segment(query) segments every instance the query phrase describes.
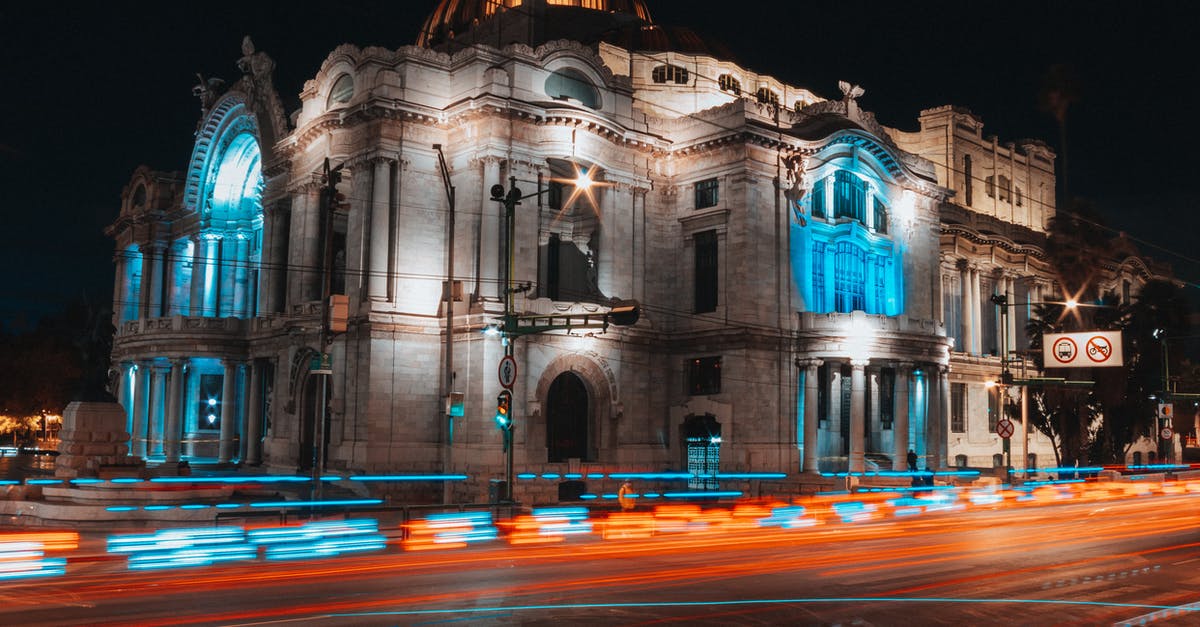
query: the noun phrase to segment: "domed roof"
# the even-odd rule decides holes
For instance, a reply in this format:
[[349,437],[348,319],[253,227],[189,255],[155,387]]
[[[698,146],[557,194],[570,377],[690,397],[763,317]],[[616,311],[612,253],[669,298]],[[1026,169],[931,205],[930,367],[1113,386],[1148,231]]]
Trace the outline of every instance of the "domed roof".
[[569,39],[586,42],[597,41],[602,33],[633,24],[648,24],[652,21],[644,0],[439,0],[438,5],[426,20],[417,40],[417,45],[432,48],[452,48],[453,44],[470,45],[477,42],[488,43],[500,47],[513,43],[523,43],[533,46],[555,39]]

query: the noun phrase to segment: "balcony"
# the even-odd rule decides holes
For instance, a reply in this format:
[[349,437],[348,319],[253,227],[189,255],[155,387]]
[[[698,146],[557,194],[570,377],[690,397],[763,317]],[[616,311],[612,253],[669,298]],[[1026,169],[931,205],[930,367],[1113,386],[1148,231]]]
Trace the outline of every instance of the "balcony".
[[227,318],[171,316],[173,317],[149,318],[126,321],[119,326],[114,341],[114,353],[142,350],[151,347],[157,351],[170,351],[178,347],[244,340],[249,327],[249,320],[236,318]]

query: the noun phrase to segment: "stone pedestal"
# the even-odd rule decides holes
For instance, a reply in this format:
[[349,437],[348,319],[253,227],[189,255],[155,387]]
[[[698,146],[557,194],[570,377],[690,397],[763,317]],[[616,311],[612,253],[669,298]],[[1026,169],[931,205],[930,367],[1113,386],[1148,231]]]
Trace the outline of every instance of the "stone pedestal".
[[118,402],[71,402],[64,412],[55,475],[62,478],[98,477],[103,470],[126,470],[138,473],[144,466],[144,461],[128,455],[130,434],[126,430],[126,412]]

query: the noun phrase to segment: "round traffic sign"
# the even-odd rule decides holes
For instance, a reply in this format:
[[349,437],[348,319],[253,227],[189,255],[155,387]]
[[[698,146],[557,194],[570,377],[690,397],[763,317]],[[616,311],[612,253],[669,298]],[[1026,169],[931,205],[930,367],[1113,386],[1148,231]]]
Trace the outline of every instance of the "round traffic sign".
[[505,389],[512,389],[517,373],[517,365],[512,355],[506,355],[501,360],[498,367],[498,377],[500,385]]
[[1161,439],[1168,440],[1172,439],[1173,435],[1173,430],[1169,427],[1163,427],[1160,432]]
[[1002,438],[1008,438],[1012,436],[1014,432],[1014,426],[1012,421],[1006,418],[1004,418],[997,422],[995,432]]
[[1071,363],[1075,358],[1078,352],[1077,344],[1070,337],[1062,337],[1055,342],[1053,346],[1052,354],[1055,360],[1063,364]]
[[1090,360],[1096,363],[1102,363],[1106,361],[1111,357],[1113,350],[1111,342],[1104,336],[1097,335],[1087,339],[1085,353]]

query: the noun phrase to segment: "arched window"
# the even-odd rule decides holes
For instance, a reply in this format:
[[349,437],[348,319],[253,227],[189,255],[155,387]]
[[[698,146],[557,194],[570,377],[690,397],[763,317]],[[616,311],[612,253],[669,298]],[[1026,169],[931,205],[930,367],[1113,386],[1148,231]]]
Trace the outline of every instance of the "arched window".
[[145,184],[139,184],[135,190],[132,198],[131,207],[136,208],[144,206],[146,203],[147,194]]
[[689,73],[686,68],[679,66],[667,64],[654,67],[652,71],[652,78],[654,83],[666,83],[671,82],[677,84],[687,84],[689,80]]
[[847,313],[858,310],[866,310],[866,288],[865,284],[866,266],[866,254],[864,250],[850,242],[837,242],[834,261],[835,287],[835,310],[840,313]]
[[766,87],[760,87],[756,93],[756,98],[759,103],[765,104],[778,105],[779,103],[779,98],[778,94]]
[[601,99],[599,93],[588,78],[580,71],[569,68],[565,68],[553,72],[546,80],[544,86],[547,96],[554,99],[572,99],[592,109],[601,109]]
[[549,462],[564,462],[573,458],[591,462],[589,435],[589,396],[585,386],[578,376],[570,372],[564,372],[556,377],[547,393],[546,408],[546,443]]
[[327,101],[327,108],[342,104],[349,102],[354,93],[354,81],[352,75],[348,74],[342,74],[334,83],[330,91]]
[[718,79],[719,88],[723,91],[731,92],[736,95],[741,95],[741,88],[740,81],[736,78],[729,74],[721,74]]

